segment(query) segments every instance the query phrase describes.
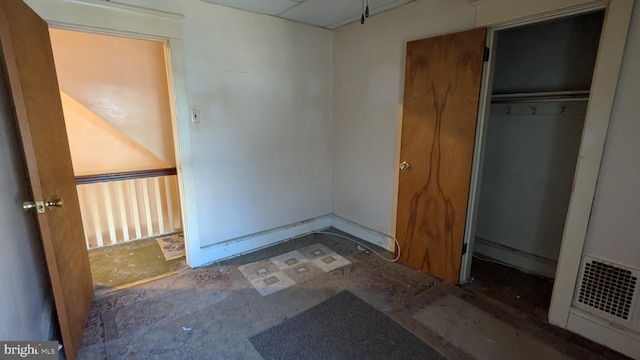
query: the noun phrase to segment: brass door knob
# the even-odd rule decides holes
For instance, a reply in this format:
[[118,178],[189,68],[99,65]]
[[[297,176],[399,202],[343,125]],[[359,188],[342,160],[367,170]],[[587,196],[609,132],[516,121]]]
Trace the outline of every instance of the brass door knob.
[[27,210],[34,209],[39,213],[44,213],[45,211],[45,203],[42,201],[37,201],[33,202],[29,201],[25,201],[22,205],[23,210]]
[[402,162],[401,162],[399,166],[401,170],[405,170],[410,168],[410,164],[408,162],[404,161]]
[[23,208],[24,210],[28,210],[36,207],[36,204],[34,202],[26,201],[24,202],[23,203]]
[[45,203],[46,206],[50,208],[53,207],[62,207],[64,206],[64,202],[63,199],[59,199],[53,200],[47,199],[47,200]]

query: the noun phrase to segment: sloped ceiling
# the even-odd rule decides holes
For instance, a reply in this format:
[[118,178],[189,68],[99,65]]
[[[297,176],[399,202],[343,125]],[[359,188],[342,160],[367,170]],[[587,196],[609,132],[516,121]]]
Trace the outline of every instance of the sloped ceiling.
[[174,166],[164,161],[149,150],[74,99],[65,92],[60,92],[74,171],[76,176],[101,174],[143,170],[169,168]]
[[[331,29],[333,29],[345,24],[355,21],[359,21],[363,10],[363,0],[200,0],[203,1],[263,14],[270,15],[303,23]],[[370,15],[397,7],[416,0],[364,0],[364,5],[368,2]]]

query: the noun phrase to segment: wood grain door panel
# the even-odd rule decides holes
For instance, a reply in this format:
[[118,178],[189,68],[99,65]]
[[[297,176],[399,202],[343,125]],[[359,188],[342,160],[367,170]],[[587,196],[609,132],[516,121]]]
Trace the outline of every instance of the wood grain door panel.
[[400,171],[396,234],[401,250],[400,262],[453,283],[458,283],[460,268],[469,190],[483,62],[486,32],[485,27],[464,32],[409,42],[407,46],[400,161],[407,161],[411,167]]
[[74,359],[80,346],[87,319],[91,309],[94,293],[87,251],[85,244],[80,212],[62,108],[47,24],[20,0],[0,0],[0,40],[6,64],[7,72],[25,157],[33,198],[28,200],[64,199],[64,208],[52,208],[37,216],[64,346],[67,359]]

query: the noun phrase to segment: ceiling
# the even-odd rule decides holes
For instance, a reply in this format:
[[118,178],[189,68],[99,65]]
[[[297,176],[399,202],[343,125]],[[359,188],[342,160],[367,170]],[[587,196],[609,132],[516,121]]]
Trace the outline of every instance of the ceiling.
[[[355,21],[359,21],[362,13],[362,0],[201,0],[203,1],[258,13],[270,15],[294,21],[326,28],[333,29],[345,24]],[[410,2],[415,0],[363,0],[368,3],[370,15],[378,13]]]

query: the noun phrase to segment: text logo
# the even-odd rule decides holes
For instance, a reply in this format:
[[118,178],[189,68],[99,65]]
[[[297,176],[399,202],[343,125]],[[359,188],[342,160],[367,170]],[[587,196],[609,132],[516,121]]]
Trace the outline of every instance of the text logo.
[[0,359],[4,360],[19,359],[34,359],[51,360],[58,359],[58,341],[0,341]]

